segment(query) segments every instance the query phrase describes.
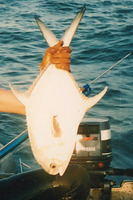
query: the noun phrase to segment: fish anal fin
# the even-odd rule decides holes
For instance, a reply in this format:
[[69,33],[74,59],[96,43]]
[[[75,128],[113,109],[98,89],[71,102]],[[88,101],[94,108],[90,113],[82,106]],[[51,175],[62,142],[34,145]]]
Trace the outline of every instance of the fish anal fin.
[[105,87],[103,91],[96,95],[97,96],[91,97],[86,99],[86,106],[85,104],[86,111],[90,109],[92,107],[104,96],[107,91],[108,87]]

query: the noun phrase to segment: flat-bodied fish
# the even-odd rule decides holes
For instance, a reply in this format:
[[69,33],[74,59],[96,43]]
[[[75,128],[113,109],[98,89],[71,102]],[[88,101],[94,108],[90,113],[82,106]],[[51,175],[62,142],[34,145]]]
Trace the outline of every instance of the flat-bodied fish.
[[[43,70],[30,88],[27,93],[22,93],[18,92],[11,86],[12,91],[21,102],[25,105],[26,111],[26,115],[28,130],[29,137],[32,150],[36,160],[42,167],[47,173],[54,175],[58,174],[63,175],[68,165],[72,155],[74,149],[76,138],[77,131],[80,123],[86,111],[96,104],[103,96],[107,90],[107,86],[103,91],[97,95],[93,97],[88,98],[82,94],[82,92],[75,81],[72,75],[67,71],[61,69],[57,69],[54,64],[50,64],[47,68]],[[70,26],[66,31],[64,35],[61,40],[64,42],[64,46],[68,46],[70,43],[81,19],[83,15],[85,8],[83,8],[78,14]],[[58,39],[54,35],[37,17],[36,20],[49,46],[52,46],[58,43]]]

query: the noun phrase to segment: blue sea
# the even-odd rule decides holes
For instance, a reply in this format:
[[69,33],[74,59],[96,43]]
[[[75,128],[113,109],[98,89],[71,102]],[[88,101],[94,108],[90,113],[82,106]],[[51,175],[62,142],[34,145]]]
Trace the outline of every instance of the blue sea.
[[[0,88],[9,89],[9,83],[13,84],[18,90],[25,91],[27,90],[39,73],[39,66],[45,51],[48,46],[41,34],[37,26],[34,16],[37,16],[60,38],[75,16],[80,10],[85,3],[86,10],[83,18],[71,44],[72,51],[71,58],[71,68],[72,74],[80,87],[87,83],[89,83],[127,54],[133,51],[133,0],[85,0],[55,0],[51,1],[47,0],[11,0],[0,0]],[[133,54],[126,59],[92,85],[92,96],[101,91],[107,85],[109,88],[107,93],[100,102],[87,112],[84,118],[99,117],[109,117],[112,135],[112,142],[113,160],[110,166],[120,168],[133,168]],[[26,129],[26,121],[24,116],[14,114],[0,113],[0,143],[5,144],[15,137],[24,130]],[[16,154],[15,160],[21,158],[27,164],[31,165],[32,155],[29,145],[29,140],[22,144]]]

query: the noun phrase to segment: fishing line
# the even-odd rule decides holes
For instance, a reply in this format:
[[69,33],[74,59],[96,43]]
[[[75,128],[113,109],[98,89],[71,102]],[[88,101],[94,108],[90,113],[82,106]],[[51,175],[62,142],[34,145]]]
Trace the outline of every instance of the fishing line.
[[90,84],[87,84],[82,87],[81,90],[86,96],[89,96],[91,93],[91,89],[90,85],[92,85],[94,83],[108,72],[123,61],[124,60],[132,54],[133,53],[128,53],[128,54],[118,61],[108,69],[105,71],[100,75],[92,81],[91,80]]
[[116,62],[118,63],[116,63],[109,68],[109,69],[105,71],[95,79],[92,81],[91,81],[89,85],[93,84],[95,82],[100,78],[103,76],[112,69],[120,63],[129,56],[132,54],[130,53],[128,54],[124,57],[118,61]]

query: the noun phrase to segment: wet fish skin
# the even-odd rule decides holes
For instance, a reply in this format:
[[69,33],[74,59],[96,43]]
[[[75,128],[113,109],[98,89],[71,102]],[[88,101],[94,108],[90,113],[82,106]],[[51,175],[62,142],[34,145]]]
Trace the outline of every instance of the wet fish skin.
[[[74,149],[78,127],[86,111],[90,109],[93,106],[103,97],[107,90],[107,86],[103,91],[97,95],[93,97],[88,98],[82,94],[82,92],[75,81],[72,75],[68,72],[64,70],[58,69],[51,63],[47,68],[42,71],[29,89],[26,93],[22,93],[17,91],[11,86],[12,91],[21,102],[25,105],[26,111],[26,115],[28,130],[30,141],[31,147],[36,160],[42,167],[47,173],[54,175],[58,174],[63,175],[68,165],[72,155]],[[65,44],[69,45],[75,32],[82,17],[84,12],[84,7],[80,12],[67,30],[62,38]],[[46,39],[49,45],[54,45],[56,40],[54,36],[52,36],[53,40],[48,37],[49,31],[45,26],[45,32],[44,36]],[[43,29],[44,27],[41,22],[40,28]]]

